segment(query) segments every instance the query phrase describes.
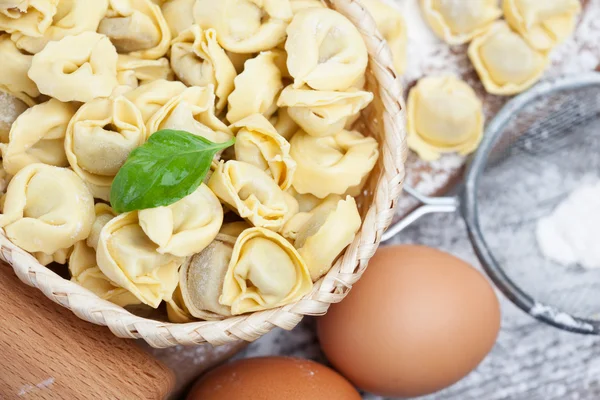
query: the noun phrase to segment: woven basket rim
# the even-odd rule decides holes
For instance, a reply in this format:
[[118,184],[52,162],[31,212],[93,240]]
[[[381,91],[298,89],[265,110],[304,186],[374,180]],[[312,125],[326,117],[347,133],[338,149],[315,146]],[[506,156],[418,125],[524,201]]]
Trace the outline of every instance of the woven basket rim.
[[349,18],[358,28],[367,46],[369,54],[369,68],[378,83],[378,95],[383,106],[383,118],[384,140],[379,142],[383,166],[361,228],[353,242],[338,259],[335,265],[327,275],[316,282],[311,293],[295,303],[278,308],[229,318],[218,321],[202,321],[186,323],[172,323],[143,318],[99,297],[75,283],[61,277],[41,264],[31,255],[8,240],[4,231],[0,229],[0,258],[8,263],[23,282],[40,290],[51,300],[69,309],[80,318],[95,324],[107,326],[117,337],[144,339],[149,345],[157,348],[208,343],[219,345],[241,340],[253,341],[277,327],[290,330],[298,324],[304,315],[323,315],[330,305],[342,300],[362,274],[381,241],[381,236],[392,220],[404,178],[404,163],[407,153],[403,92],[399,78],[394,71],[391,52],[385,40],[378,31],[371,16],[359,0],[322,0],[329,6]]

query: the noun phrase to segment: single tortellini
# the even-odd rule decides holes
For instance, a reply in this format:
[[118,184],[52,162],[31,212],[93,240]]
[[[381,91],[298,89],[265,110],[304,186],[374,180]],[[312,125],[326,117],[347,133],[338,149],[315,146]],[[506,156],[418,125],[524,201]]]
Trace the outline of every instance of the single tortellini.
[[37,252],[33,254],[39,263],[46,266],[52,263],[65,264],[68,262],[69,258],[73,251],[73,246],[65,249],[61,249],[49,255],[42,252]]
[[269,51],[260,53],[257,57],[247,61],[243,72],[234,79],[235,88],[229,97],[229,109],[226,116],[229,123],[234,123],[246,117],[256,113],[262,114],[268,118],[277,111],[276,99],[278,95],[283,87],[281,73],[275,62],[275,54]]
[[[54,17],[57,12],[57,5],[60,0],[28,0],[26,1],[21,1],[14,7],[6,8],[0,7],[0,31],[4,31],[10,33],[19,32],[29,36],[36,37],[42,36],[52,23]],[[9,6],[16,5],[12,1]]]
[[7,236],[14,244],[29,252],[41,252],[51,255],[62,249],[68,248],[89,235],[94,219],[94,203],[92,195],[82,180],[72,170],[37,163],[29,165],[18,172],[9,183],[4,203],[3,212],[0,216],[0,227],[4,228]]
[[69,163],[75,172],[85,181],[95,198],[108,201],[112,182],[117,173],[128,157],[130,152],[141,145],[147,140],[147,136],[141,113],[134,104],[122,95],[106,99],[100,99],[84,104],[77,112],[71,120],[67,129],[64,146]]
[[9,35],[4,34],[0,36],[0,54],[2,54],[2,62],[0,62],[0,90],[9,94],[19,99],[30,106],[35,104],[34,98],[38,97],[40,93],[37,86],[28,76],[28,72],[31,67],[33,59],[32,55],[23,54],[12,41]]
[[362,185],[375,165],[379,156],[378,144],[376,140],[370,137],[366,137],[355,131],[343,130],[336,135],[319,138],[311,136],[303,131],[299,131],[291,138],[291,156],[298,163],[293,183],[294,189],[301,194],[308,193],[320,198],[324,198],[330,194],[346,194],[355,195],[359,193]]
[[185,259],[168,254],[162,254],[157,251],[157,245],[148,238],[140,226],[137,212],[128,212],[110,220],[101,230],[96,257],[99,268],[111,281],[135,295],[141,302],[154,308],[158,307],[161,301],[170,301],[178,283],[178,270]]
[[48,42],[59,40],[67,36],[75,35],[87,31],[95,32],[100,22],[105,15],[108,8],[108,0],[60,0],[58,3],[57,11],[53,18],[53,22],[43,34],[42,36],[30,36],[20,32],[16,32],[12,34],[11,39],[16,43],[17,47],[30,53],[35,54],[42,50]]
[[0,143],[8,143],[10,131],[14,122],[22,113],[28,109],[28,105],[18,98],[3,91],[1,83],[0,85],[0,103],[4,106],[3,118],[0,118]]
[[254,114],[232,125],[231,127],[236,135],[236,141],[234,145],[236,160],[246,162],[256,166],[266,172],[279,185],[282,190],[286,190],[291,186],[296,167],[296,163],[290,155],[290,146],[287,140],[283,138],[263,115],[259,114]]
[[147,130],[149,134],[155,133],[157,131],[163,129],[183,130],[196,135],[201,136],[215,143],[222,143],[230,140],[233,136],[230,129],[218,118],[215,115],[215,96],[212,84],[207,87],[191,87],[184,90],[181,94],[174,97],[169,100],[159,109],[154,114],[148,121],[147,126]]
[[487,92],[498,95],[511,95],[519,93],[527,89],[536,83],[543,74],[548,61],[547,55],[537,51],[527,44],[523,38],[511,30],[505,22],[497,22],[486,33],[474,39],[469,46],[468,54]]
[[297,13],[287,29],[288,38],[285,44],[285,48],[288,54],[287,65],[290,73],[294,79],[294,88],[300,88],[306,84],[315,90],[347,90],[365,73],[368,62],[368,55],[366,46],[358,29],[343,15],[333,10],[325,8],[308,8]]
[[194,16],[196,23],[205,29],[214,28],[218,34],[218,39],[224,49],[237,53],[253,53],[271,49],[283,42],[286,37],[286,28],[292,17],[292,12],[289,0],[197,0],[194,6]]
[[295,14],[307,8],[323,8],[327,7],[320,1],[322,0],[290,0],[291,7],[292,9],[292,13]]
[[189,86],[205,86],[209,84],[214,85],[217,98],[216,109],[218,113],[226,107],[228,97],[234,88],[234,80],[237,74],[232,62],[218,43],[216,31],[212,29],[203,30],[197,25],[193,25],[173,40],[170,54],[171,66],[176,76],[184,83]]
[[288,107],[288,114],[304,131],[312,136],[319,137],[334,135],[344,129],[348,122],[373,100],[373,93],[354,89],[343,92],[333,91],[320,91],[312,90],[307,87],[296,89],[290,85],[283,90],[278,100],[278,107]]
[[407,34],[407,26],[403,16],[397,9],[386,4],[381,0],[361,0],[362,3],[372,15],[380,32],[386,40],[390,48],[392,54],[394,66],[397,74],[402,75],[406,68],[406,56],[408,39]]
[[407,141],[409,148],[416,152],[421,159],[429,161],[438,159],[442,153],[455,152],[466,155],[474,151],[478,146],[483,136],[484,128],[484,117],[482,103],[474,91],[467,83],[453,76],[443,76],[441,77],[429,77],[421,79],[416,86],[411,89],[408,99],[408,121],[407,125],[408,135]]
[[192,322],[194,317],[191,315],[189,310],[185,304],[183,300],[180,286],[178,286],[173,294],[172,298],[166,305],[167,314],[169,321],[176,323],[185,323]]
[[95,210],[95,219],[92,225],[90,233],[86,240],[86,245],[93,249],[97,250],[98,245],[100,238],[100,233],[102,229],[109,221],[117,216],[113,209],[107,204],[103,203],[97,203],[94,208]]
[[69,166],[64,147],[64,139],[68,124],[77,110],[72,104],[62,103],[55,99],[50,99],[49,101],[32,107],[19,116],[12,126],[7,144],[0,145],[3,166],[7,173],[13,175],[29,164],[40,163],[62,167]]
[[173,98],[181,94],[186,90],[186,86],[182,83],[178,81],[169,81],[161,79],[144,84],[135,89],[124,94],[125,97],[134,103],[137,108],[141,111],[144,123],[147,123],[152,116],[168,102]]
[[504,13],[507,21],[513,29],[520,33],[530,46],[538,50],[545,51],[551,50],[555,46],[566,39],[574,30],[577,16],[581,10],[581,4],[579,0],[560,0],[546,1],[524,0],[503,0],[503,7]]
[[140,225],[150,240],[158,245],[157,252],[166,253],[181,257],[188,257],[200,252],[216,237],[223,222],[223,210],[218,198],[203,182],[194,192],[180,200],[168,206],[147,209],[139,211],[139,217]]
[[239,161],[232,160],[225,163],[220,162],[217,169],[211,176],[208,182],[209,188],[225,203],[237,212],[239,216],[248,220],[255,226],[267,228],[275,231],[279,230],[288,219],[299,210],[297,201],[290,195],[282,190],[276,182],[263,170],[251,164]]
[[119,306],[124,307],[129,305],[140,304],[140,300],[127,290],[120,287],[111,282],[107,276],[101,271],[97,264],[96,257],[96,251],[85,243],[85,241],[79,241],[75,246],[69,258],[69,271],[71,275],[71,281],[76,283],[92,292],[102,299],[109,301]]
[[500,8],[497,0],[458,1],[436,0],[421,0],[424,15],[432,30],[442,39],[448,43],[454,45],[463,44],[468,42],[489,28],[489,26],[502,16],[502,11]]
[[34,56],[28,74],[31,79],[36,83],[40,92],[64,102],[74,101],[88,102],[100,97],[108,97],[118,84],[117,77],[117,54],[116,50],[107,37],[94,32],[84,32],[78,35],[68,36],[58,41],[48,43],[45,48]]
[[167,58],[162,58],[155,60],[143,59],[127,55],[119,55],[117,63],[117,78],[120,85],[125,85],[134,89],[141,85],[157,80],[173,80],[173,74]]
[[312,283],[308,269],[303,259],[289,242],[278,234],[262,228],[252,228],[245,231],[237,238],[223,284],[223,290],[219,300],[220,304],[231,307],[231,315],[236,315],[279,307],[299,300],[312,290]]
[[170,30],[159,6],[155,4],[150,0],[109,0],[109,11],[98,27],[98,32],[109,37],[119,53],[146,59],[157,59],[163,57],[168,51],[171,39],[172,39]]
[[160,6],[164,17],[171,32],[172,38],[176,38],[180,33],[191,27],[194,23],[194,19],[193,10],[196,0],[167,0]]
[[294,120],[290,117],[287,107],[282,107],[277,110],[277,113],[271,117],[269,121],[275,128],[280,135],[289,141],[294,134],[298,131],[298,126]]

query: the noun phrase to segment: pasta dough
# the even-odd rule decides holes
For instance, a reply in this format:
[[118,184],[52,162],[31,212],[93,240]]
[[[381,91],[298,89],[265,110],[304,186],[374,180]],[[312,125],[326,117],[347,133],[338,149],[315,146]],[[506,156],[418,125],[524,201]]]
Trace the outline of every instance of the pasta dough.
[[60,0],[28,0],[19,2],[16,8],[0,8],[0,31],[4,31],[10,33],[19,32],[29,36],[36,37],[42,36],[52,23],[53,18],[57,11],[57,5]]
[[45,48],[34,56],[28,74],[31,79],[36,83],[40,92],[64,102],[75,101],[88,102],[100,97],[108,97],[118,84],[116,76],[117,52],[106,36],[91,32],[84,32],[78,35],[66,37],[58,41],[48,43]]
[[92,225],[90,233],[86,240],[87,246],[95,250],[97,250],[98,245],[100,237],[100,233],[102,229],[109,221],[117,216],[117,215],[109,205],[102,203],[97,203],[94,208],[95,210],[95,219]]
[[472,88],[462,80],[452,76],[422,78],[410,92],[407,107],[408,111],[407,140],[409,148],[416,152],[420,158],[430,161],[438,159],[442,153],[455,152],[466,155],[474,151],[478,146],[483,136],[484,128],[484,121],[483,106]]
[[43,49],[48,42],[59,40],[70,35],[75,35],[87,31],[95,32],[101,20],[104,16],[108,8],[108,0],[60,0],[58,3],[57,11],[53,18],[52,24],[48,28],[41,36],[29,36],[20,32],[16,32],[12,34],[11,38],[19,48],[33,54],[37,53]]
[[484,34],[474,39],[469,46],[468,54],[485,88],[489,93],[499,95],[511,95],[519,93],[527,89],[537,82],[542,75],[548,62],[547,56],[531,48],[523,38],[511,30],[505,22],[498,22]]
[[109,37],[119,53],[128,54],[135,57],[147,59],[157,59],[164,56],[168,51],[171,38],[171,32],[159,6],[155,4],[150,0],[109,0],[110,7],[106,16],[100,23],[97,31]]
[[289,0],[197,0],[194,6],[194,15],[196,23],[205,29],[214,28],[218,34],[218,39],[224,49],[237,53],[254,53],[274,48],[286,39],[286,28],[292,17],[292,12]]
[[301,194],[308,193],[320,198],[324,198],[330,194],[340,194],[359,191],[366,178],[375,165],[379,155],[377,140],[370,137],[365,137],[358,132],[344,130],[335,135],[319,138],[311,136],[302,130],[296,133],[291,140],[291,156],[297,163],[297,168],[293,183],[294,189]]
[[68,123],[75,113],[76,109],[72,104],[62,103],[55,99],[50,99],[49,101],[32,107],[19,116],[12,126],[10,133],[8,144],[1,145],[3,167],[7,173],[13,175],[29,164],[40,163],[62,167],[69,166],[64,149],[64,139]]
[[169,60],[166,58],[161,58],[157,60],[152,60],[142,59],[126,55],[119,55],[117,63],[117,79],[120,85],[124,85],[129,86],[134,89],[141,85],[157,80],[172,80],[173,74],[169,65]]
[[294,134],[299,130],[298,126],[295,122],[290,116],[287,107],[280,107],[275,115],[271,117],[270,121],[280,135],[289,141]]
[[503,0],[503,8],[507,22],[536,50],[545,51],[551,50],[555,46],[566,39],[573,31],[575,27],[576,18],[581,10],[581,4],[579,0],[558,0],[548,1],[522,0]]
[[276,102],[276,98],[283,87],[281,73],[275,62],[275,54],[272,52],[263,52],[256,57],[247,61],[243,72],[234,79],[235,88],[229,97],[229,109],[227,115],[228,122],[234,123],[244,118],[256,113],[262,114],[268,118],[275,113],[277,107]]
[[279,186],[283,190],[287,189],[291,186],[296,166],[296,162],[290,157],[290,145],[275,129],[263,115],[259,114],[254,114],[232,125],[232,128],[236,135],[236,141],[234,145],[236,160],[246,162],[255,166],[266,172]]
[[156,309],[162,300],[170,301],[178,283],[178,271],[184,259],[167,254],[161,254],[157,252],[157,246],[147,237],[138,223],[138,212],[128,212],[110,220],[101,231],[96,258],[99,268],[111,281],[135,295],[141,302]]
[[0,227],[4,228],[8,239],[21,248],[30,252],[42,252],[50,256],[59,250],[68,248],[89,235],[94,219],[94,206],[93,197],[81,179],[69,169],[39,164],[32,164],[18,171],[9,184],[4,202],[3,212],[0,216]]
[[11,40],[9,35],[0,35],[0,53],[3,57],[0,67],[0,90],[18,98],[30,106],[35,104],[34,98],[40,95],[38,88],[34,82],[28,76],[28,71],[31,67],[33,57],[22,53]]
[[455,45],[467,43],[475,37],[484,32],[491,24],[502,16],[502,11],[499,6],[497,0],[459,1],[435,0],[421,0],[424,15],[433,31],[441,38],[448,43]]
[[285,48],[288,54],[287,66],[290,73],[294,78],[294,88],[300,88],[306,84],[315,90],[347,90],[365,73],[368,62],[368,53],[361,35],[357,29],[346,17],[335,11],[325,8],[308,8],[297,13],[287,29],[288,38],[285,44]]
[[149,209],[139,211],[140,226],[149,238],[158,245],[157,252],[166,253],[181,257],[188,257],[200,252],[210,244],[218,233],[223,221],[223,210],[219,200],[203,182],[194,192],[180,200],[168,206]]
[[288,86],[282,92],[278,100],[278,107],[288,107],[288,114],[305,132],[312,136],[319,137],[334,135],[340,132],[345,127],[347,123],[373,100],[373,93],[351,89],[345,92],[311,90],[306,87],[298,89]]
[[107,99],[100,99],[84,104],[77,112],[71,120],[67,129],[64,146],[69,163],[75,172],[85,181],[95,198],[109,201],[112,181],[132,150],[146,142],[147,136],[141,113],[134,104],[122,95]]
[[290,243],[279,235],[268,230],[260,228],[252,228],[246,230],[237,238],[223,284],[223,291],[219,301],[223,305],[231,307],[231,314],[236,315],[283,306],[299,300],[312,290],[312,283],[308,269],[302,258]]
[[191,27],[194,23],[193,8],[196,0],[167,0],[160,6],[164,17],[171,32],[172,38],[176,38],[180,33]]
[[141,111],[144,123],[147,123],[150,118],[170,100],[174,97],[179,95],[185,91],[187,87],[182,83],[177,81],[157,80],[142,85],[135,89],[124,94],[125,97],[134,103],[137,108]]
[[202,30],[198,25],[194,25],[173,40],[170,57],[173,70],[179,79],[188,86],[205,86],[209,84],[213,84],[218,101],[216,105],[217,113],[225,108],[229,94],[233,91],[236,71],[231,61],[217,41],[217,37],[215,29]]

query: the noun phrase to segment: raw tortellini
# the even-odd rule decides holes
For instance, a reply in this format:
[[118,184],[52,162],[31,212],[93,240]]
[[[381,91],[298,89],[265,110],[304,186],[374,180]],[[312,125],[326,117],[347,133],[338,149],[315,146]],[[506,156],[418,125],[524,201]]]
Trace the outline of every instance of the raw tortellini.
[[107,16],[99,23],[98,32],[107,35],[120,53],[127,54],[135,57],[147,59],[157,59],[164,56],[168,51],[171,38],[170,30],[159,6],[155,4],[150,0],[109,0],[110,4]]
[[234,88],[234,80],[236,76],[236,71],[231,61],[217,41],[217,35],[215,29],[202,30],[198,25],[194,25],[182,32],[172,43],[170,58],[173,70],[179,79],[188,86],[205,86],[211,83],[215,88],[215,93],[218,99],[216,106],[218,112],[224,109],[227,103],[227,98]]
[[67,263],[73,251],[74,247],[70,247],[65,249],[61,249],[57,251],[52,254],[48,254],[41,252],[32,253],[40,264],[46,266],[52,263],[65,264]]
[[281,136],[265,117],[260,114],[254,114],[232,125],[233,130],[236,132],[236,141],[234,145],[236,160],[245,162],[254,165],[263,170],[284,190],[288,189],[291,185],[296,167],[296,162],[290,157],[290,146],[286,139]]
[[271,124],[273,125],[279,134],[289,141],[293,135],[297,132],[298,126],[294,120],[290,116],[287,107],[280,107],[277,112],[277,114],[273,115],[270,119]]
[[166,305],[167,314],[169,321],[176,323],[187,323],[193,321],[193,317],[184,302],[183,299],[180,286],[178,286],[173,294],[172,298]]
[[368,62],[368,53],[361,35],[358,30],[346,17],[335,11],[325,8],[308,8],[296,14],[287,29],[288,38],[285,44],[285,48],[288,54],[287,65],[290,73],[294,79],[294,88],[300,88],[306,84],[315,90],[345,90],[349,88],[365,73]]
[[97,250],[98,245],[100,238],[100,233],[102,229],[109,221],[117,216],[113,209],[108,205],[103,203],[96,203],[94,209],[95,207],[95,219],[91,229],[90,234],[86,240],[86,244],[92,249]]
[[543,51],[550,50],[569,36],[574,30],[577,15],[581,10],[581,4],[579,0],[558,0],[546,1],[524,0],[503,0],[503,6],[505,17],[511,27],[521,34],[526,41],[535,49]]
[[52,23],[54,15],[57,13],[57,6],[59,0],[25,0],[19,1],[16,8],[11,7],[7,8],[0,7],[0,31],[4,31],[10,33],[19,32],[32,37],[38,37],[44,34],[44,33]]
[[161,5],[161,9],[164,17],[171,32],[172,38],[176,38],[180,33],[191,27],[194,23],[194,19],[193,10],[196,0],[168,0]]
[[224,49],[237,53],[253,53],[273,48],[284,41],[286,37],[286,28],[292,17],[292,12],[289,0],[196,0],[194,7],[195,22],[205,29],[214,28],[218,34],[218,39]]
[[292,9],[292,13],[295,14],[298,12],[307,8],[323,8],[327,7],[320,1],[322,0],[290,0],[291,7]]
[[496,0],[458,1],[436,0],[421,0],[424,14],[432,30],[441,38],[448,43],[453,45],[466,43],[483,32],[495,21],[502,16],[502,12]]
[[40,92],[55,98],[63,102],[75,101],[88,102],[100,97],[108,97],[118,84],[117,77],[117,52],[107,37],[93,32],[85,32],[78,35],[66,37],[58,41],[48,43],[45,48],[34,56],[28,74],[31,79],[36,83]]
[[223,291],[219,300],[220,304],[231,307],[231,314],[236,315],[273,308],[288,304],[300,299],[312,290],[312,283],[308,269],[304,261],[293,246],[285,239],[279,235],[268,230],[260,228],[252,228],[246,230],[237,238],[223,284]]
[[511,30],[505,22],[499,22],[494,25],[484,34],[474,39],[469,46],[468,54],[485,88],[489,93],[499,95],[511,95],[524,91],[537,82],[542,75],[547,64],[547,56],[535,50],[520,36]]
[[157,60],[142,59],[127,55],[119,55],[117,65],[117,77],[119,84],[129,86],[134,89],[141,85],[158,80],[172,80],[173,74],[169,65],[169,60],[165,58],[161,58]]
[[451,152],[457,152],[463,155],[469,154],[477,148],[483,136],[484,128],[484,117],[482,104],[472,88],[467,84],[459,79],[452,76],[422,78],[410,92],[407,105],[408,111],[408,146],[424,160],[434,160],[439,158],[442,153]]
[[5,92],[2,92],[2,89],[0,85],[0,103],[3,103],[4,111],[3,118],[0,118],[0,143],[8,143],[9,137],[9,133],[14,122],[22,113],[28,109],[28,105],[16,97]]
[[134,104],[121,94],[112,98],[100,99],[84,104],[71,119],[67,129],[64,146],[69,163],[75,172],[85,181],[95,198],[108,201],[112,182],[119,169],[125,162],[131,151],[146,142],[147,136],[141,113]]
[[379,155],[378,144],[376,140],[370,137],[366,137],[356,131],[343,130],[336,135],[324,137],[313,137],[302,131],[298,131],[291,139],[291,156],[298,163],[293,183],[294,189],[301,194],[308,193],[320,198],[324,198],[330,194],[344,194],[357,195],[360,191],[365,180],[375,165]]
[[88,237],[94,220],[94,206],[93,197],[81,179],[72,170],[41,164],[32,164],[18,171],[9,184],[4,202],[3,212],[0,216],[0,227],[4,228],[7,236],[14,244],[29,252],[40,252],[51,255],[60,250],[71,247],[77,242]]
[[22,53],[11,40],[9,35],[0,35],[0,54],[2,54],[2,62],[0,62],[0,90],[18,98],[30,106],[36,103],[34,98],[40,95],[38,88],[34,82],[28,76],[28,70],[31,68],[33,57]]
[[352,117],[356,115],[373,100],[373,93],[351,89],[345,92],[329,91],[317,91],[306,88],[295,89],[290,85],[282,91],[278,101],[279,107],[286,107],[289,115],[304,131],[312,136],[320,137],[333,135],[341,131],[345,127]]
[[150,118],[162,107],[174,97],[179,95],[185,91],[187,87],[182,83],[177,81],[157,80],[142,85],[134,90],[125,93],[125,97],[134,103],[137,108],[141,111],[144,123],[147,123]]
[[19,116],[12,126],[8,143],[0,145],[4,170],[12,176],[29,164],[40,163],[62,167],[69,166],[64,147],[64,140],[68,123],[77,110],[72,104],[62,103],[55,99],[50,99],[49,101],[32,107]]

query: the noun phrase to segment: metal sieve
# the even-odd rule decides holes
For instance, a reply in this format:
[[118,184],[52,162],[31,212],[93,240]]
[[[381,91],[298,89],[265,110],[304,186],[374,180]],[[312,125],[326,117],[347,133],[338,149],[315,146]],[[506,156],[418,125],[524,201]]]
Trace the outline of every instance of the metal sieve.
[[580,265],[561,265],[545,257],[536,239],[536,228],[539,220],[547,216],[574,190],[586,181],[600,181],[600,73],[590,73],[585,75],[553,78],[510,100],[489,124],[484,138],[478,150],[471,158],[462,184],[455,190],[456,196],[435,198],[424,196],[411,187],[406,187],[405,192],[419,201],[420,206],[400,221],[390,227],[383,237],[385,242],[424,215],[431,213],[460,211],[466,224],[472,245],[484,269],[495,284],[514,304],[538,320],[568,331],[589,334],[600,334],[600,269],[587,269]]

